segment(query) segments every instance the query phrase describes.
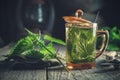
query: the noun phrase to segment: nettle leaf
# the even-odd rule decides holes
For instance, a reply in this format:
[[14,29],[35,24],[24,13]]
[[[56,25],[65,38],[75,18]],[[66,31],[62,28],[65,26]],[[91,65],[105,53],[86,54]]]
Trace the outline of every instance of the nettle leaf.
[[33,50],[35,49],[31,50],[28,50],[22,53],[21,55],[23,55],[26,59],[31,60],[35,61],[33,60],[39,60],[43,58],[45,56],[42,54],[37,50]]
[[40,40],[41,36],[41,33],[37,34],[32,32],[26,28],[25,27],[26,32],[27,30],[28,36],[31,40],[35,42],[35,41]]
[[46,40],[56,43],[60,44],[65,45],[65,42],[59,39],[57,39],[47,35],[45,35],[44,38]]
[[[44,59],[51,59],[51,58],[54,58],[54,55],[55,55],[55,49],[54,50],[53,43],[51,42],[47,46],[45,46],[46,48],[43,48],[40,50],[40,53],[44,54],[45,57],[44,57]],[[53,54],[49,53],[52,52]],[[46,49],[46,48],[48,48]],[[47,50],[47,49],[49,49]],[[48,51],[48,50],[50,50]],[[51,51],[49,52],[49,51]],[[53,54],[54,54],[54,55]]]
[[16,54],[20,54],[25,51],[29,49],[33,49],[34,44],[33,43],[29,38],[30,37],[24,37],[26,38],[22,38],[11,48],[10,53],[10,54],[14,54],[12,55]]
[[120,50],[120,48],[114,44],[108,44],[107,50],[116,50],[114,51],[119,50]]

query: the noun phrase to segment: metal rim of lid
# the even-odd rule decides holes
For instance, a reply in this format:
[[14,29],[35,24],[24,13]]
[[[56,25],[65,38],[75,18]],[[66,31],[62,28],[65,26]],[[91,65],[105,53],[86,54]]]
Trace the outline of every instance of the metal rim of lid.
[[81,9],[77,9],[79,10],[76,10],[75,14],[75,18],[74,16],[64,16],[63,18],[65,21],[66,22],[79,23],[93,23],[89,21],[82,18],[83,12]]

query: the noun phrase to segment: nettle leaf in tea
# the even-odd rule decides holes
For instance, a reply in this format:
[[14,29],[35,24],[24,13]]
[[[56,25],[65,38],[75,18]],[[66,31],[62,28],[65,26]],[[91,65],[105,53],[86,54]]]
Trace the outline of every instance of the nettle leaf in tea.
[[76,63],[83,62],[91,62],[95,60],[95,51],[94,53],[95,47],[95,39],[97,38],[90,33],[93,33],[93,29],[91,28],[83,28],[71,27],[67,30],[66,35],[67,39],[66,37],[67,42],[66,40],[67,44],[67,58],[68,62]]

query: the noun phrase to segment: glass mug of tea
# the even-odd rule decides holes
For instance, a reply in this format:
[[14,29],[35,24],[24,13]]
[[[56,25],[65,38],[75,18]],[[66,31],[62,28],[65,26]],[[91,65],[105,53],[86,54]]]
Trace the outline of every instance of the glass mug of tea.
[[[76,13],[76,17],[70,16],[64,16],[63,18],[65,21],[66,22],[65,27],[66,35],[65,33],[66,37],[66,64],[68,69],[89,69],[94,68],[95,64],[95,59],[101,55],[105,50],[107,46],[109,38],[109,36],[108,31],[102,30],[98,30],[98,28],[97,23],[93,23],[89,21],[82,18],[81,19],[81,15],[83,15],[83,11],[81,10],[77,10]],[[96,46],[97,38],[101,36],[102,37],[102,41],[101,46],[99,50],[96,50]]]

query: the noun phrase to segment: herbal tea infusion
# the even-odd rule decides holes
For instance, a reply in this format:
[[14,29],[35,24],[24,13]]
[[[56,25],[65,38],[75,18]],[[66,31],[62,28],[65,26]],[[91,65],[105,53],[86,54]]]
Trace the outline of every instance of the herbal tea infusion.
[[96,37],[92,35],[96,35],[97,34],[92,32],[94,32],[93,29],[94,28],[83,28],[71,27],[66,30],[66,34],[67,50],[67,56],[66,54],[67,58],[67,62],[77,63],[84,62],[91,62],[95,61],[95,46],[96,48],[95,43]]

